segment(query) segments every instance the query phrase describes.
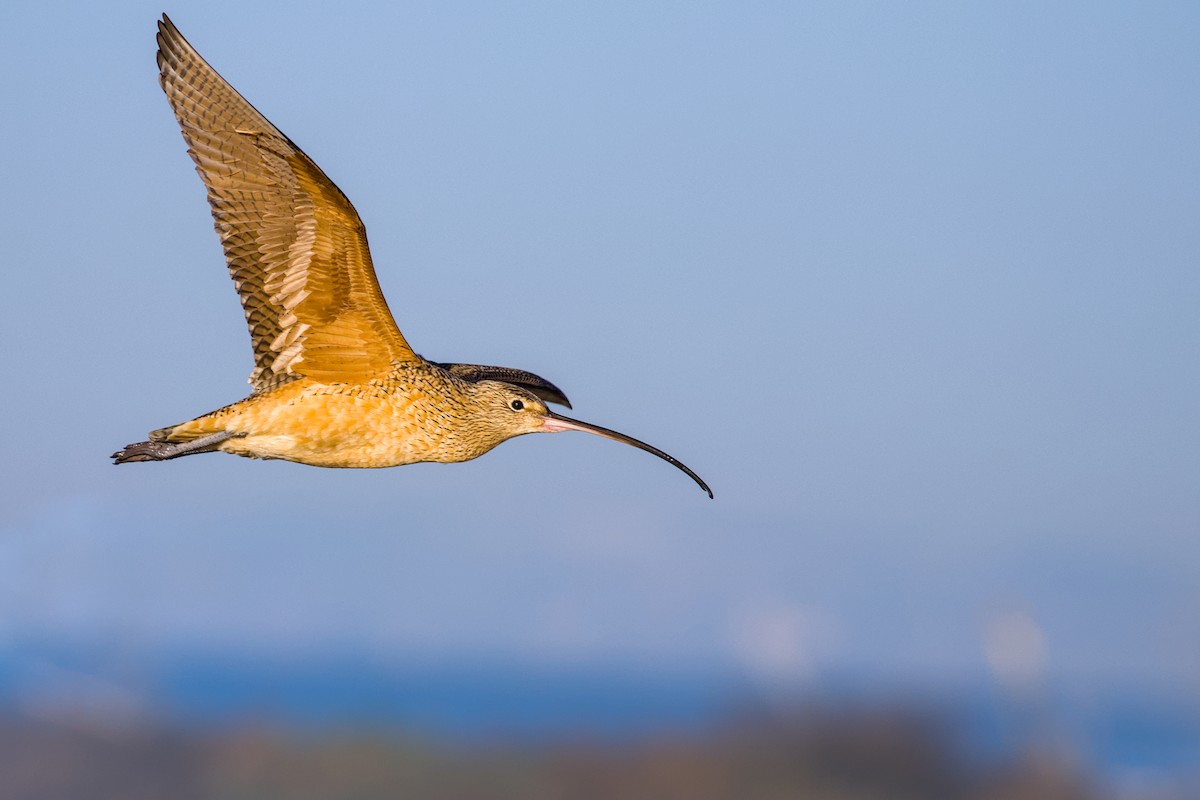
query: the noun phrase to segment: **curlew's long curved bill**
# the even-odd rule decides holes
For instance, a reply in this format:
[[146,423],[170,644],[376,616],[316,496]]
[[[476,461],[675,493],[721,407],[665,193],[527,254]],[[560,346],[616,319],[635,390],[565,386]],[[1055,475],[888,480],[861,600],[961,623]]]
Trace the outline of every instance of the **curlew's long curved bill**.
[[699,476],[684,464],[668,454],[646,443],[624,434],[600,426],[582,422],[549,411],[540,428],[544,432],[558,432],[572,430],[590,433],[631,445],[653,454],[670,463],[691,477],[708,495],[712,500],[713,492]]

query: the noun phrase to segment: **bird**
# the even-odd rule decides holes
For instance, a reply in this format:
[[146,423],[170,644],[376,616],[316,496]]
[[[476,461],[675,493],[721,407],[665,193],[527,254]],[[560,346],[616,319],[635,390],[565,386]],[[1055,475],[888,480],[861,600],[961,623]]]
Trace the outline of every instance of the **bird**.
[[694,471],[664,451],[625,434],[555,413],[547,404],[572,407],[565,394],[550,381],[518,368],[430,361],[415,352],[395,322],[377,281],[363,223],[351,202],[312,159],[258,111],[209,65],[164,13],[157,34],[159,79],[204,185],[228,267],[245,313],[254,355],[250,396],[190,420],[151,431],[147,441],[130,444],[111,455],[114,464],[165,460],[217,451],[250,458],[283,460],[330,468],[380,468],[423,462],[459,463],[481,456],[508,439],[525,434],[581,431],[628,444],[657,456],[683,471],[712,499],[712,490]]

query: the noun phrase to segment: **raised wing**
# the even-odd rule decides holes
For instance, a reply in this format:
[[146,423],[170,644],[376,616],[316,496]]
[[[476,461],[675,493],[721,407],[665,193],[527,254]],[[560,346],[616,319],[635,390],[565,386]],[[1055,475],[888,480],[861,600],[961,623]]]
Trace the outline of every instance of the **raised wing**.
[[157,60],[162,84],[207,191],[215,223],[248,323],[256,364],[249,381],[257,392],[305,376],[321,381],[348,382],[366,379],[387,370],[393,361],[418,361],[393,320],[374,273],[363,224],[349,200],[319,167],[226,82],[190,45],[165,14],[159,24]]

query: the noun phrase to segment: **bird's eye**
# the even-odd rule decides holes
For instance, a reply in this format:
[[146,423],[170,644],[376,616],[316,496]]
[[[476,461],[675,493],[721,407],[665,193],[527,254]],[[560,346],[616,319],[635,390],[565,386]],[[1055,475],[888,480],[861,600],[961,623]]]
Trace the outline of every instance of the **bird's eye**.
[[511,400],[510,406],[513,410],[518,411],[522,410],[524,408],[524,404],[522,400],[518,399]]

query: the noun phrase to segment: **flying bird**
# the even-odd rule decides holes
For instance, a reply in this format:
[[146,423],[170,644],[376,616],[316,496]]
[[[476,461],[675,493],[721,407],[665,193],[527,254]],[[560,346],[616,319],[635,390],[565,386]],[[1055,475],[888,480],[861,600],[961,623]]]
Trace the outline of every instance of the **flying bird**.
[[198,54],[164,13],[157,31],[159,78],[207,192],[219,238],[248,323],[255,365],[249,379],[253,391],[247,398],[191,420],[150,432],[148,441],[131,444],[113,454],[114,463],[166,460],[193,454],[220,451],[250,458],[281,459],[322,467],[379,468],[422,462],[461,462],[479,457],[504,441],[523,434],[583,431],[632,445],[664,459],[691,477],[712,498],[712,490],[695,472],[665,452],[622,433],[560,415],[547,407],[550,403],[571,407],[562,390],[533,373],[513,368],[428,361],[414,352],[394,321],[374,274],[363,223],[348,198],[300,148],[263,116]]

